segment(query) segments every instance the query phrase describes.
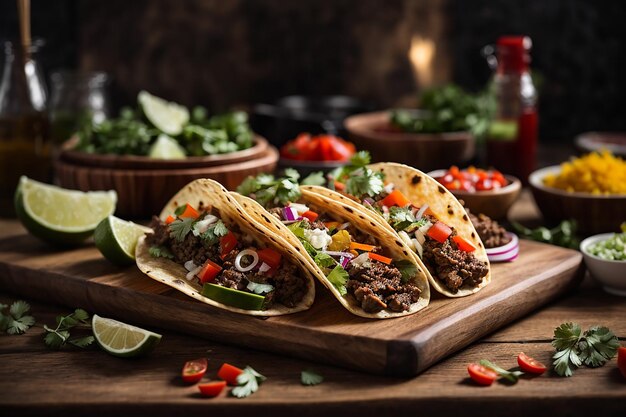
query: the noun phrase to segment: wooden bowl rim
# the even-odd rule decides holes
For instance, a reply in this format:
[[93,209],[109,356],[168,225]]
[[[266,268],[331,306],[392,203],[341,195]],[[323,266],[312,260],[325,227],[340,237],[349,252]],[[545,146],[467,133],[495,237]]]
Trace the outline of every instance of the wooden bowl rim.
[[626,194],[598,195],[584,192],[570,192],[552,187],[548,187],[543,184],[543,178],[548,174],[558,174],[561,170],[561,165],[553,165],[551,166],[545,167],[532,172],[529,176],[529,184],[532,188],[551,194],[564,197],[588,199],[609,200],[626,200]]
[[383,132],[375,131],[372,127],[388,123],[390,109],[381,111],[362,113],[347,117],[344,121],[344,125],[349,133],[355,134],[376,140],[393,139],[416,141],[445,141],[449,142],[458,141],[469,141],[474,139],[473,134],[469,131],[460,131],[436,133],[419,133],[397,132],[387,131]]
[[[504,176],[509,182],[509,184],[496,190],[492,190],[476,191],[472,192],[461,190],[449,190],[455,195],[466,197],[477,196],[481,197],[498,196],[510,194],[517,192],[521,189],[521,181],[516,177],[508,174],[504,174]],[[436,177],[439,177],[447,170],[443,169],[431,171],[427,173],[427,174],[436,180]]]
[[61,145],[62,150],[59,157],[74,165],[90,166],[102,168],[117,169],[129,169],[133,170],[140,169],[149,170],[154,169],[153,166],[166,167],[156,169],[187,169],[187,167],[219,166],[237,162],[244,162],[252,158],[255,155],[265,153],[270,145],[266,139],[260,135],[254,134],[253,139],[254,143],[252,147],[242,150],[225,154],[201,156],[191,156],[184,159],[167,160],[151,158],[147,156],[133,155],[95,154],[71,149],[75,145],[77,140],[77,136],[73,136]]

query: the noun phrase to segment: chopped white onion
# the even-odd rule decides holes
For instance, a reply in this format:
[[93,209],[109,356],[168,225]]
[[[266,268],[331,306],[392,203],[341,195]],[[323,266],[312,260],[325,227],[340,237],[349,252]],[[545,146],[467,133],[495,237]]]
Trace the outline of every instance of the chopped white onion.
[[424,233],[420,230],[419,229],[415,231],[415,238],[422,246],[425,241],[425,237]]
[[384,191],[388,194],[390,194],[394,189],[395,185],[392,183],[390,183],[384,186]]
[[[433,224],[429,221],[424,225],[417,230],[420,232],[425,236],[430,228],[431,228]],[[417,235],[417,232],[416,233]]]
[[246,288],[256,294],[263,294],[268,293],[274,290],[273,286],[269,284],[261,284],[250,281],[249,282]]
[[421,243],[416,239],[412,239],[412,243],[415,251],[417,253],[420,258],[422,258],[423,254],[423,248]]
[[359,266],[364,266],[362,265],[369,261],[369,252],[365,252],[356,257],[357,258],[352,259],[351,264],[353,264]]
[[404,231],[399,231],[398,234],[404,242],[405,243],[410,247],[414,250],[411,239],[408,234],[408,233]]
[[195,223],[192,232],[194,236],[198,236],[205,232],[209,227],[212,224],[217,222],[218,221],[218,217],[209,214],[202,220]]
[[[249,249],[245,249],[237,254],[235,261],[235,266],[238,271],[243,272],[247,272],[253,269],[257,264],[259,260],[259,257],[256,251]],[[244,256],[250,256],[254,259],[248,266],[244,267],[240,264]]]
[[187,271],[191,271],[197,268],[197,265],[192,261],[194,260],[190,260],[186,262],[185,261],[184,266],[187,270]]
[[202,266],[199,266],[193,270],[189,271],[186,276],[187,281],[191,281],[197,274],[201,272],[202,268]]
[[271,268],[267,263],[263,262],[259,269],[259,273],[260,271],[261,273],[269,271]]
[[296,210],[296,211],[299,215],[308,211],[309,211],[309,209],[306,205],[297,203],[291,203],[288,208],[292,208]]
[[429,207],[427,203],[421,207],[415,216],[416,220],[420,220],[422,217],[424,213],[428,208]]

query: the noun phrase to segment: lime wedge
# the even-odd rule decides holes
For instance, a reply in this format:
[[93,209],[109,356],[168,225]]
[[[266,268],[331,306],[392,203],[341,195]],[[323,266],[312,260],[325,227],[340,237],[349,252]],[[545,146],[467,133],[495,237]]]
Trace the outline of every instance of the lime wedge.
[[110,215],[99,223],[94,232],[94,238],[95,244],[105,258],[115,264],[120,266],[133,264],[135,259],[135,249],[138,239],[147,232],[152,230],[134,223],[122,220],[112,215]]
[[117,199],[116,191],[98,191],[84,192],[65,189],[35,181],[22,175],[15,196],[15,204],[17,216],[30,233],[48,242],[60,244],[76,244],[82,242],[91,235],[100,221],[114,212]]
[[174,159],[184,159],[186,155],[185,151],[176,140],[164,134],[160,134],[157,139],[150,149],[148,155],[150,158],[171,160]]
[[154,348],[161,340],[161,335],[141,328],[123,323],[112,319],[104,318],[94,314],[92,321],[92,329],[96,340],[101,347],[107,352],[112,355],[122,357],[132,357],[139,356],[148,352]]
[[246,310],[261,310],[266,297],[213,284],[205,283],[202,290],[202,295],[226,305],[235,307]]
[[189,113],[186,107],[177,104],[152,95],[145,91],[141,91],[138,96],[138,102],[145,116],[156,128],[169,135],[174,136],[178,135],[182,132],[183,128],[189,121]]

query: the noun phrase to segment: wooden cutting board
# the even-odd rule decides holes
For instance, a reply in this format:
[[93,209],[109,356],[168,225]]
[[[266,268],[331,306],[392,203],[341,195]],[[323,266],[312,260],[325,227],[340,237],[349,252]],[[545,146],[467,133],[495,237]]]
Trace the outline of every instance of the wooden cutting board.
[[16,221],[0,221],[0,292],[10,292],[34,299],[57,302],[72,308],[81,307],[91,312],[145,327],[171,329],[231,344],[293,356],[373,373],[383,373],[400,376],[416,375],[440,360],[500,327],[538,308],[578,284],[583,275],[582,256],[579,252],[534,242],[522,241],[518,259],[511,263],[492,265],[493,275],[492,283],[476,294],[465,298],[449,299],[434,294],[428,307],[414,315],[390,320],[371,320],[352,315],[342,307],[319,284],[315,302],[310,310],[292,315],[260,319],[216,309],[187,297],[174,290],[143,275],[136,267],[117,268],[104,259],[93,245],[67,250],[53,248],[30,236]]

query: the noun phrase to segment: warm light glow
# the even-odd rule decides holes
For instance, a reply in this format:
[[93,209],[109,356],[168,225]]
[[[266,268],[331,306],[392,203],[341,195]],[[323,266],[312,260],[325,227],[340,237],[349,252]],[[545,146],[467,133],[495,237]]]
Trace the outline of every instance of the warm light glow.
[[436,51],[436,47],[433,41],[427,38],[423,38],[418,35],[414,35],[411,41],[411,45],[409,51],[409,59],[412,65],[415,76],[419,86],[422,87],[428,87],[432,84],[433,72],[432,66],[434,56]]

